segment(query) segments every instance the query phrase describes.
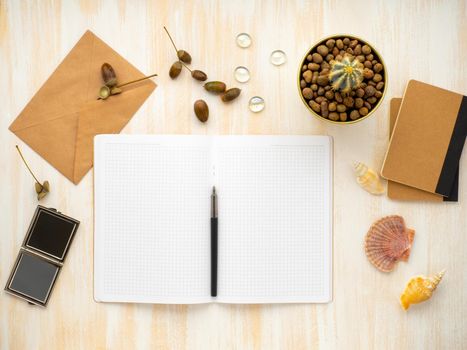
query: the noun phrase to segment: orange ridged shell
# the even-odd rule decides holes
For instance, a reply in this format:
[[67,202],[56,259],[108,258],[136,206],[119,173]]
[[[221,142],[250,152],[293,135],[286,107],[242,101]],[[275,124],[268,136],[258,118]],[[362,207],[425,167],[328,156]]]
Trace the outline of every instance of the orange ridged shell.
[[401,216],[395,215],[391,215],[383,218],[374,223],[370,228],[365,239],[365,251],[369,260],[375,267],[384,272],[388,272],[392,271],[399,260],[407,261],[409,257],[412,244],[414,237],[415,231],[406,227],[404,220]]

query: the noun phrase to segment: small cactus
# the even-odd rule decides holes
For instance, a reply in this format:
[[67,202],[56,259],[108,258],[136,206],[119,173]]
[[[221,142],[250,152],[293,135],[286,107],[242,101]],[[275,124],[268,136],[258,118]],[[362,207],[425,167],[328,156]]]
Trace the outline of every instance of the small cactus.
[[359,87],[363,80],[363,65],[359,60],[352,56],[347,55],[340,61],[331,61],[331,70],[329,74],[329,79],[331,83],[334,90],[340,91],[343,93],[347,93]]

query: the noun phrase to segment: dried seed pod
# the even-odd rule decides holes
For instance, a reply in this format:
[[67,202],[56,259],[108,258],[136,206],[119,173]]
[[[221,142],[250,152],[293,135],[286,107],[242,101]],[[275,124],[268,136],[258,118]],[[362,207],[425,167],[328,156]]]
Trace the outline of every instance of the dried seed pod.
[[191,56],[187,51],[183,50],[178,50],[177,53],[178,58],[183,62],[189,64],[190,64],[192,60]]
[[233,100],[239,96],[241,92],[241,89],[237,88],[230,88],[232,89],[229,89],[224,93],[220,96],[223,102],[228,102]]
[[175,61],[170,68],[169,72],[169,76],[173,79],[177,78],[180,73],[181,73],[182,69],[182,65],[180,61]]
[[101,87],[99,91],[99,99],[105,100],[106,99],[111,95],[111,91],[109,87],[105,85]]
[[105,85],[109,87],[113,87],[113,86],[117,85],[117,79],[116,74],[113,68],[110,64],[106,63],[104,63],[101,67],[101,74]]
[[118,87],[113,87],[112,89],[111,87],[110,94],[112,95],[116,95],[122,93],[122,89]]
[[50,191],[50,186],[48,181],[46,181],[41,185],[40,183],[36,182],[35,184],[35,188],[37,195],[37,199],[40,200],[46,196]]
[[221,93],[225,92],[226,88],[226,84],[220,81],[212,81],[204,84],[204,87],[207,91],[215,93]]
[[194,110],[195,114],[200,122],[204,123],[208,120],[209,114],[209,109],[207,103],[203,100],[199,99],[201,100],[197,100],[194,104]]
[[193,78],[200,81],[204,81],[207,80],[208,77],[207,76],[205,73],[199,70],[194,70],[190,72]]

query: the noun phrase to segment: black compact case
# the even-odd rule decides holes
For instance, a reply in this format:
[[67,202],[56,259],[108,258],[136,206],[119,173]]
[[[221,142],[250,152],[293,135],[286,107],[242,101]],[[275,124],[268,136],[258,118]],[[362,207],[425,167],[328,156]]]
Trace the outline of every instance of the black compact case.
[[5,291],[36,305],[46,306],[75,234],[80,222],[53,209],[38,206],[35,212],[6,285]]

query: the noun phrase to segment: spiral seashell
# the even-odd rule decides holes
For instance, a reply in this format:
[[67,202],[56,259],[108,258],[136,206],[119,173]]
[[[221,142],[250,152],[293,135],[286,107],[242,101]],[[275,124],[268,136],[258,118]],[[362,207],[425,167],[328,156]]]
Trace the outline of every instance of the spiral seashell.
[[406,227],[404,220],[401,216],[395,215],[391,215],[383,218],[374,223],[370,228],[365,239],[365,252],[370,262],[381,271],[386,272],[392,271],[399,260],[407,261],[409,257],[412,244],[414,237],[415,231]]
[[380,195],[384,193],[385,189],[383,185],[379,176],[373,170],[369,168],[364,164],[360,162],[354,162],[353,166],[356,177],[356,180],[359,185],[368,192],[375,195]]
[[429,299],[430,299],[444,275],[445,273],[445,269],[439,273],[428,277],[422,276],[416,276],[410,279],[406,286],[405,290],[400,297],[400,302],[403,309],[406,310],[411,306],[409,305],[420,303]]

